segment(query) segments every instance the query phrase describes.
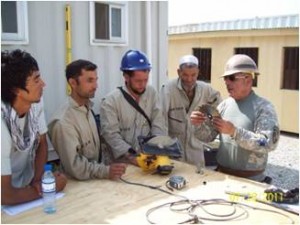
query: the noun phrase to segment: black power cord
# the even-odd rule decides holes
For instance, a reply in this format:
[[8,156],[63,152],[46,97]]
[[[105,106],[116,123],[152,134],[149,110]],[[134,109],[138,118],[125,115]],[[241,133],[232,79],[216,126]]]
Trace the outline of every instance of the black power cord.
[[165,190],[160,187],[162,186],[155,186],[143,184],[134,182],[128,181],[122,178],[119,179],[125,183],[129,184],[134,185],[145,187],[152,189],[157,190],[170,195],[176,196],[182,198],[186,200],[187,200],[189,199],[184,196],[178,195],[171,192]]

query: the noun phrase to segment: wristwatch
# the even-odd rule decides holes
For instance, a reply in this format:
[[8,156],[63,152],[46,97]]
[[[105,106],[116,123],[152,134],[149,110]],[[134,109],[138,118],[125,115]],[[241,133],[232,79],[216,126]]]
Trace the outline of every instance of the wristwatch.
[[132,155],[135,155],[137,152],[131,147],[128,149],[128,153]]
[[127,152],[126,152],[124,156],[128,159],[129,159],[136,156],[137,153],[136,152],[132,147],[130,147]]
[[231,135],[229,136],[233,139],[235,139],[235,138],[237,134],[237,129],[238,128],[234,127],[234,133]]

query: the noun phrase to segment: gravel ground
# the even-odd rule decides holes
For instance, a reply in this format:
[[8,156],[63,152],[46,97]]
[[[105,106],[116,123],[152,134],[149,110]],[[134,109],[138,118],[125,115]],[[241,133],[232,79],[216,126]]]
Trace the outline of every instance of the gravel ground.
[[299,186],[299,137],[294,135],[282,134],[281,133],[279,143],[277,147],[274,151],[270,152],[269,155],[268,164],[265,173],[265,175],[269,176],[273,179],[272,184],[278,187],[286,189],[292,189]]

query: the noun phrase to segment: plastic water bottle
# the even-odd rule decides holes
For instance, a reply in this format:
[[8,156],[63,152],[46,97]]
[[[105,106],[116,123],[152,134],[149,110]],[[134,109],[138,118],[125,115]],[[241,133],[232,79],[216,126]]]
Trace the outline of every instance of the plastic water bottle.
[[55,204],[56,187],[55,178],[52,172],[52,165],[50,164],[45,164],[44,169],[44,173],[42,177],[42,182],[43,202],[43,209],[45,213],[51,214],[56,212],[56,202]]

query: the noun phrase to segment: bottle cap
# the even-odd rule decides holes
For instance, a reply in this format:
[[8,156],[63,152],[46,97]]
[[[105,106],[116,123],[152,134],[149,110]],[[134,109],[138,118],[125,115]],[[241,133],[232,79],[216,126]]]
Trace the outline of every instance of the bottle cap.
[[51,172],[52,168],[52,165],[50,164],[45,164],[44,167],[44,171],[49,171],[50,170]]

